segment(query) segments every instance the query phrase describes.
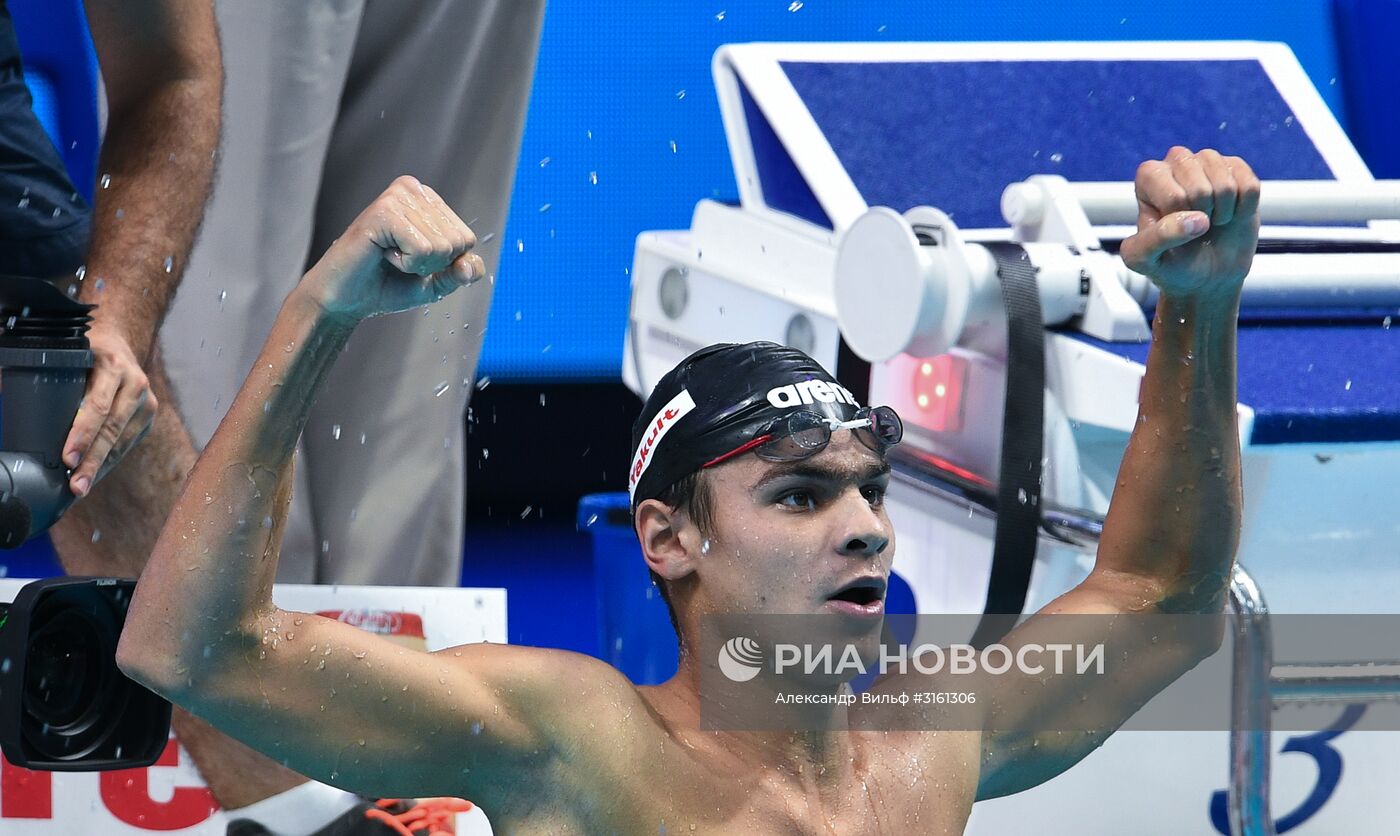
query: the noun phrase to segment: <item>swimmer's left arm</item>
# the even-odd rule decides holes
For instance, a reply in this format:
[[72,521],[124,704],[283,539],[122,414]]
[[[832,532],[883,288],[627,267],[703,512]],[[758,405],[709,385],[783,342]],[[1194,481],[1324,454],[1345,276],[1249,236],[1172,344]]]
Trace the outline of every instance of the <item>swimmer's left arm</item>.
[[1121,253],[1129,267],[1150,277],[1161,290],[1137,421],[1123,460],[1098,549],[1096,565],[1086,580],[1045,607],[1003,640],[1013,650],[1031,644],[1102,644],[1111,672],[1108,678],[1026,676],[1037,687],[1023,690],[1000,676],[987,709],[979,797],[1003,796],[1042,783],[1082,759],[1153,696],[1218,649],[1223,633],[1222,611],[1240,535],[1242,496],[1236,404],[1236,326],[1241,288],[1257,245],[1259,181],[1245,161],[1207,150],[1194,154],[1178,145],[1161,161],[1148,161],[1137,170],[1136,187],[1140,213],[1137,234],[1123,242]]

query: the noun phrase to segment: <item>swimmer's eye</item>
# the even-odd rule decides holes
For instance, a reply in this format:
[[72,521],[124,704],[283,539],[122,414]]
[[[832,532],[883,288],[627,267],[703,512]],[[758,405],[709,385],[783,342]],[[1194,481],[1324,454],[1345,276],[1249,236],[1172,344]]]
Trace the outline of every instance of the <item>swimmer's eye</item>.
[[886,488],[881,485],[870,485],[862,488],[862,493],[871,506],[877,508],[883,505],[886,493]]
[[778,505],[790,508],[808,510],[814,510],[816,505],[816,496],[808,490],[793,490],[781,494],[776,500]]

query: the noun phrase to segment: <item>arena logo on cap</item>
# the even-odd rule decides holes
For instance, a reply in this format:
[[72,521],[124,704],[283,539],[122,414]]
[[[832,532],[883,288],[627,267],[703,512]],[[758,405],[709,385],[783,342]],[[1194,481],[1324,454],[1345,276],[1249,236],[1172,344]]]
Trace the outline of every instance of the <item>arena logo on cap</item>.
[[783,409],[820,402],[824,403],[843,402],[857,407],[861,406],[849,390],[833,382],[812,379],[770,389],[766,396],[769,403],[776,408]]
[[688,390],[684,389],[654,415],[649,429],[643,437],[635,453],[629,473],[629,495],[634,495],[637,484],[651,462],[652,456],[656,446],[665,435],[678,421],[695,408],[695,404]]

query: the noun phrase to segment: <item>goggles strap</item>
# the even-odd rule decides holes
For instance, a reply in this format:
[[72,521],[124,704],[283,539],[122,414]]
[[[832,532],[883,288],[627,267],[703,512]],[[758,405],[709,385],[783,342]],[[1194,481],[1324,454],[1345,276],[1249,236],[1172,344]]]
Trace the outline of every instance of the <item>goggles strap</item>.
[[773,439],[774,435],[770,432],[759,436],[755,438],[743,445],[731,451],[721,455],[701,465],[701,469],[705,469],[719,464],[731,458],[748,452]]

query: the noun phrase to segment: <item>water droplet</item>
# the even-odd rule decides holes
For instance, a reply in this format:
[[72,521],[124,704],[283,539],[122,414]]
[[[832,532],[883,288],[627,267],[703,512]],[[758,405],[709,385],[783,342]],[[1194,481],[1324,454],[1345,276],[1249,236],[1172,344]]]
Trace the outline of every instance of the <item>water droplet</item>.
[[449,386],[448,381],[443,381],[438,384],[433,393],[435,397],[440,397],[448,390]]
[[482,459],[489,459],[489,448],[482,448]]
[[520,518],[524,519],[532,512],[533,508],[532,506],[527,505],[520,514]]
[[540,160],[539,165],[542,168],[547,166],[551,161],[550,157],[546,156]]
[[333,425],[332,435],[334,440],[339,440],[341,436],[341,427],[338,423]]
[[483,376],[476,382],[476,389],[479,391],[483,390],[489,386],[490,382],[490,376]]
[[18,202],[18,208],[24,209],[28,207],[30,203],[30,199],[26,196],[21,198]]
[[518,252],[523,252],[524,247],[523,243],[523,239],[517,239],[517,248]]
[[167,273],[171,273],[173,269],[174,261],[173,256],[167,256],[164,260],[164,271]]
[[1227,128],[1227,121],[1223,121],[1219,123],[1218,130],[1223,131]]
[[799,0],[794,0],[790,4],[788,8],[788,12],[795,12],[801,9],[804,4]]
[[366,442],[367,437],[366,433],[361,433],[359,440],[360,445],[364,445]]
[[552,207],[552,203],[545,203],[541,205],[538,211],[542,214],[548,212],[551,207]]
[[707,538],[702,541],[701,547],[701,551],[702,555],[708,555],[711,549],[711,540]]
[[1345,381],[1344,389],[1349,391],[1352,386],[1352,381],[1349,379]]
[[676,97],[679,100],[684,99],[686,94],[686,89],[677,90]]
[[1050,155],[1049,159],[1053,163],[1060,164],[1063,160],[1063,154],[1059,152],[1055,152]]
[[727,13],[727,10],[722,10],[716,14],[715,19],[718,21],[723,21]]
[[321,540],[321,553],[324,554],[328,553],[330,545],[328,540]]
[[598,183],[598,175],[596,171],[590,171],[589,176],[589,180],[590,184],[595,185]]
[[101,537],[101,530],[95,528],[91,536],[91,543],[94,544],[98,543]]
[[1023,505],[1027,503],[1029,499],[1026,491],[1022,488],[1018,488],[1017,498],[1019,503]]
[[110,184],[111,180],[110,176],[104,173],[100,179],[100,188],[104,190],[108,188]]
[[546,397],[545,393],[540,393],[539,398],[539,403],[542,408],[546,405]]
[[669,142],[671,153],[677,153],[678,150],[676,141],[672,138]]

